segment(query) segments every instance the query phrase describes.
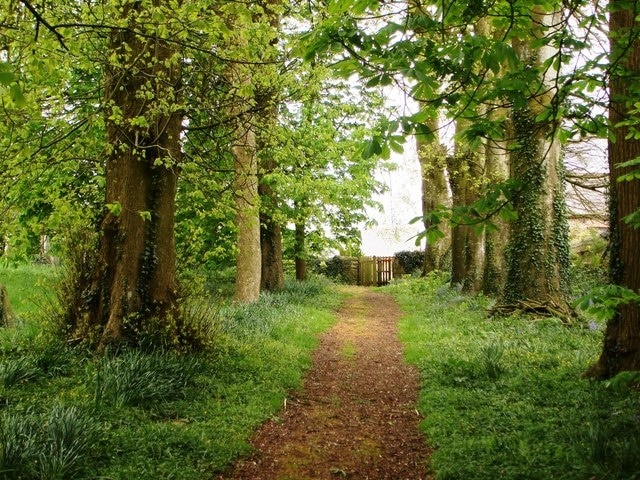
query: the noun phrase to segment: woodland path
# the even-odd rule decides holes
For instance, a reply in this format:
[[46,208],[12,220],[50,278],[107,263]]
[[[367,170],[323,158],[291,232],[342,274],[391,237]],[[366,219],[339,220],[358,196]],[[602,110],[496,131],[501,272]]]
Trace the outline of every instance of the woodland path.
[[429,478],[427,463],[429,452],[418,428],[420,417],[415,408],[418,392],[418,372],[403,361],[403,347],[397,339],[396,324],[401,315],[399,307],[390,295],[361,287],[345,287],[350,294],[338,312],[338,323],[321,337],[302,390],[287,400],[285,409],[278,418],[268,422],[257,432],[252,441],[255,451],[253,456],[240,462],[218,480],[324,480],[342,478],[364,480],[421,480]]

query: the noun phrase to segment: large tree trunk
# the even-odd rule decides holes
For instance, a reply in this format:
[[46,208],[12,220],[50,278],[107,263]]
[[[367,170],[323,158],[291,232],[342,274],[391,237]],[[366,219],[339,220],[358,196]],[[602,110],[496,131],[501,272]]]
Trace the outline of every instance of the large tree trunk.
[[[510,177],[521,185],[520,191],[512,201],[519,217],[510,223],[507,257],[507,275],[503,297],[508,304],[530,299],[543,304],[552,303],[569,315],[567,296],[569,259],[568,230],[563,179],[561,168],[561,151],[559,142],[554,138],[555,123],[537,123],[536,118],[542,109],[551,107],[551,101],[555,92],[554,71],[548,67],[541,81],[540,95],[530,99],[528,105],[512,109],[512,120],[513,136],[516,145],[510,156]],[[521,42],[515,42],[514,48],[526,64],[540,66],[557,51],[550,47],[531,49],[531,38]],[[560,25],[559,13],[535,13],[536,25],[543,26]]]
[[511,200],[519,217],[509,223],[509,242],[507,250],[507,275],[503,297],[508,304],[529,299],[541,303],[553,303],[568,312],[567,296],[568,250],[568,228],[560,167],[560,146],[556,140],[548,140],[549,130],[535,123],[535,115],[529,108],[513,111],[513,126],[518,147],[510,153],[510,176],[521,183],[521,191]]
[[[422,180],[421,186],[422,190],[422,213],[424,217],[424,228],[428,229],[431,225],[427,219],[427,214],[437,209],[439,205],[449,205],[450,201],[445,171],[446,167],[446,148],[436,141],[427,142],[419,139],[416,142],[418,158],[420,163]],[[433,243],[426,245],[424,258],[422,275],[424,276],[431,271],[444,269],[444,257],[451,246],[450,229],[441,226],[445,237]],[[437,127],[432,130],[437,132]]]
[[[615,141],[609,142],[610,194],[610,231],[611,237],[610,262],[610,276],[613,283],[636,291],[640,291],[640,230],[626,223],[624,218],[640,209],[640,179],[618,182],[618,176],[637,170],[638,166],[620,168],[619,164],[640,157],[640,140],[632,136],[628,137],[629,129],[625,126],[618,126],[621,121],[629,119],[629,106],[637,102],[637,92],[631,90],[631,86],[637,84],[640,71],[640,44],[638,40],[640,26],[635,20],[639,12],[627,9],[628,4],[615,0],[610,3],[610,23],[611,61],[614,66],[611,72],[609,118],[615,134]],[[640,306],[632,303],[618,307],[616,314],[608,323],[605,335],[603,350],[597,363],[587,374],[604,380],[626,370],[640,370]]]
[[[87,304],[71,316],[75,334],[88,339],[100,349],[114,342],[128,341],[136,344],[142,335],[163,332],[164,341],[176,341],[179,336],[174,228],[174,207],[179,166],[181,158],[180,139],[182,115],[179,110],[181,73],[180,62],[170,44],[150,33],[143,36],[132,32],[145,28],[135,21],[142,8],[139,3],[129,3],[123,9],[122,18],[129,20],[128,29],[113,30],[109,40],[110,61],[105,70],[106,137],[109,147],[106,163],[106,203],[108,207],[100,227],[98,255],[91,278],[90,292],[79,292]],[[79,289],[84,290],[87,285],[80,285]]]

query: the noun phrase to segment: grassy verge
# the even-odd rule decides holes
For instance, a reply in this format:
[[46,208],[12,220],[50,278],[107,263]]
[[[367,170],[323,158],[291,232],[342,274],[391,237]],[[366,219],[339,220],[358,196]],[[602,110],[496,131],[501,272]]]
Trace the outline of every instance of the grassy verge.
[[[95,358],[86,352],[72,349],[32,322],[0,333],[0,478],[45,479],[99,478],[120,479],[208,479],[250,448],[247,439],[255,427],[280,409],[287,391],[299,387],[318,334],[334,322],[333,310],[341,299],[325,285],[316,281],[306,284],[290,283],[282,293],[265,295],[253,306],[210,307],[209,315],[215,334],[214,348],[205,354],[176,355],[159,352],[126,352],[116,357]],[[2,278],[11,291],[19,291],[12,279]],[[20,314],[20,302],[16,300],[14,308]]]
[[556,320],[512,317],[500,319],[486,318],[485,310],[489,299],[464,297],[435,276],[427,279],[412,280],[390,287],[406,314],[401,323],[401,337],[406,346],[406,357],[420,369],[422,382],[419,409],[425,417],[422,426],[429,442],[435,449],[431,465],[438,479],[640,479],[640,394],[626,385],[622,377],[610,382],[598,383],[581,378],[582,372],[598,357],[602,339],[602,326],[568,328]]

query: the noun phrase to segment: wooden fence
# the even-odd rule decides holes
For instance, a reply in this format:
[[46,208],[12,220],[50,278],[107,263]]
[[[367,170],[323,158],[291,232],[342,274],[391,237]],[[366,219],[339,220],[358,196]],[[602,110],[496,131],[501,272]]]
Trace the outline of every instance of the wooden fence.
[[375,285],[380,286],[388,284],[394,277],[394,257],[372,257],[360,257],[358,264],[358,285],[368,286]]

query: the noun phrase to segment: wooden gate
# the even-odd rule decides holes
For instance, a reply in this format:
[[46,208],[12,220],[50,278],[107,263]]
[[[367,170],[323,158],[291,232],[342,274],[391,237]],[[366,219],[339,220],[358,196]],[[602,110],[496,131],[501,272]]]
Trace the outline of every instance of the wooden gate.
[[359,260],[359,284],[365,286],[375,285],[380,286],[388,284],[393,277],[393,269],[394,257],[377,257],[361,257]]

